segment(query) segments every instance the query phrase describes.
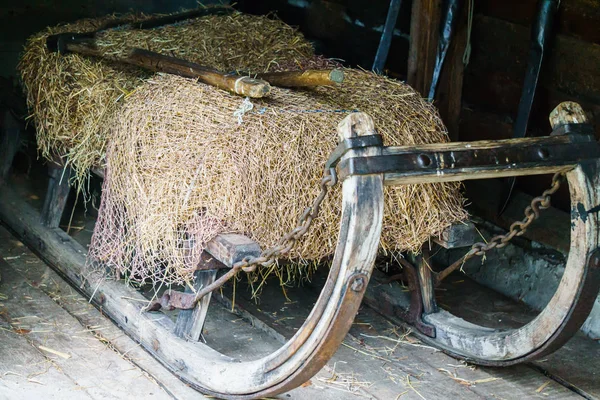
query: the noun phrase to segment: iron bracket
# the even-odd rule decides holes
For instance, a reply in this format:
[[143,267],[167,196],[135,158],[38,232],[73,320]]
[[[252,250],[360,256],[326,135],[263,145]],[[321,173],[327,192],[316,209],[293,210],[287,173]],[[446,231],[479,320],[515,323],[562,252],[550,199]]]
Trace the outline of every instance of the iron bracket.
[[[453,143],[446,149],[438,144],[414,146],[384,147],[381,155],[356,157],[347,158],[339,162],[338,171],[340,180],[353,175],[392,174],[403,176],[422,175],[449,175],[456,173],[495,171],[499,176],[509,176],[514,170],[548,167],[556,167],[574,165],[583,161],[600,158],[600,145],[589,132],[589,128],[565,125],[554,132],[555,136],[549,136],[537,139],[513,139],[505,141],[498,141],[478,146],[478,142],[463,143],[462,147],[458,148],[457,143]],[[560,135],[568,130],[569,134]]]

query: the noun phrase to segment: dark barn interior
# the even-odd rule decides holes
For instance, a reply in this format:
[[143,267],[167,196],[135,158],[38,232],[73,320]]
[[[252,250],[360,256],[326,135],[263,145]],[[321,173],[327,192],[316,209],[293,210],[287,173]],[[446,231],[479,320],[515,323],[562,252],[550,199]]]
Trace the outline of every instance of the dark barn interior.
[[73,1],[27,0],[0,6],[0,399],[160,398],[293,399],[515,399],[519,398],[600,399],[600,103],[600,2],[593,0],[351,0],[175,1],[153,0]]

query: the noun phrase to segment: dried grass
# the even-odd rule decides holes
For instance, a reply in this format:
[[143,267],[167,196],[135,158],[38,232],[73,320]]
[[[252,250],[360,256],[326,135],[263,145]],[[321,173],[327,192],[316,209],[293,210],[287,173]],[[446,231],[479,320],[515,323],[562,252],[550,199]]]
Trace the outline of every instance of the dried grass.
[[[30,40],[20,66],[38,133],[38,144],[44,157],[66,156],[82,182],[90,167],[102,165],[105,152],[108,165],[100,214],[90,251],[92,257],[137,280],[172,283],[189,280],[206,241],[222,231],[247,234],[265,248],[275,244],[283,234],[295,226],[298,217],[316,196],[324,162],[337,143],[335,127],[349,112],[357,110],[371,114],[387,145],[417,144],[447,141],[446,131],[435,109],[405,84],[364,71],[347,70],[343,86],[305,91],[273,88],[270,98],[253,101],[253,109],[243,115],[241,125],[234,115],[244,99],[211,87],[177,76],[156,75],[74,55],[60,56],[46,52],[44,41],[49,33],[91,30],[105,23],[104,19],[50,29]],[[115,56],[131,45],[180,57],[226,71],[237,70],[253,72],[334,65],[328,60],[313,55],[310,45],[296,31],[277,20],[239,14],[227,16],[211,16],[147,31],[114,30],[99,35],[100,46],[107,55]],[[418,251],[423,242],[465,216],[458,184],[425,184],[386,188],[386,205],[381,247],[383,251]],[[333,254],[340,217],[341,194],[338,187],[323,204],[321,217],[290,257],[302,260],[319,260]]]
[[[139,69],[110,63],[73,54],[63,56],[48,51],[45,44],[48,35],[69,32],[90,32],[116,20],[116,15],[101,18],[80,20],[74,23],[50,28],[30,38],[27,43],[19,65],[32,118],[36,126],[38,147],[42,155],[48,159],[64,157],[75,170],[75,178],[81,190],[85,188],[84,182],[91,167],[102,166],[112,117],[125,98],[152,75]],[[104,56],[121,56],[130,48],[137,47],[179,57],[224,71],[246,71],[250,73],[264,72],[277,67],[278,63],[292,65],[313,55],[312,47],[299,32],[271,16],[255,16],[236,13],[229,15],[211,15],[149,30],[134,30],[116,29],[100,32],[95,40]],[[117,19],[139,21],[150,17],[143,15],[125,15]]]
[[[446,141],[444,128],[435,110],[407,85],[363,71],[346,70],[346,80],[342,87],[302,91],[274,88],[271,97],[253,101],[253,109],[245,114],[241,126],[233,115],[244,100],[220,90],[175,76],[158,76],[138,89],[117,113],[107,155],[108,167],[102,206],[90,254],[122,272],[131,272],[135,278],[169,282],[190,277],[204,244],[219,232],[236,232],[248,235],[265,248],[277,243],[281,236],[295,226],[298,217],[317,194],[324,163],[337,142],[335,127],[342,118],[355,109],[371,114],[386,144],[414,144]],[[465,217],[457,184],[422,184],[387,188],[384,227],[381,243],[383,251],[418,251],[422,244],[450,224]],[[290,256],[297,259],[318,260],[333,254],[335,247],[341,209],[341,194],[338,186],[323,204],[320,217]]]

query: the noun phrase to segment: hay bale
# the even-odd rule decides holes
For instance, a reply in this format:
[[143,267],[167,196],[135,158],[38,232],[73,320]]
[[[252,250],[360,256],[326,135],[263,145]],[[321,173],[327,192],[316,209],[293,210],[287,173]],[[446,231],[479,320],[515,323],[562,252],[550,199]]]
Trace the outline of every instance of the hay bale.
[[[48,35],[66,32],[84,32],[93,31],[115,20],[115,15],[102,18],[83,20],[70,24],[49,28],[28,40],[19,66],[33,120],[37,130],[37,140],[40,153],[48,159],[64,156],[75,170],[78,184],[83,183],[90,168],[102,164],[112,117],[123,101],[153,74],[133,67],[120,66],[74,54],[63,56],[47,51],[45,42]],[[97,36],[98,47],[104,56],[119,56],[129,48],[136,47],[182,58],[224,71],[240,70],[255,73],[275,69],[280,62],[289,65],[313,56],[312,47],[299,32],[271,16],[256,16],[234,13],[229,15],[211,15],[188,20],[181,23],[145,30],[116,29],[100,32]],[[140,21],[152,16],[128,15],[118,19]]]
[[[130,96],[116,115],[107,155],[108,171],[101,210],[90,252],[93,257],[139,279],[172,282],[189,279],[205,242],[221,231],[247,234],[265,248],[277,243],[283,234],[295,227],[298,217],[317,195],[324,163],[337,144],[336,125],[348,112],[359,110],[371,114],[387,145],[416,144],[447,141],[445,129],[435,109],[408,86],[400,82],[363,71],[346,70],[346,80],[341,87],[302,91],[274,88],[269,98],[252,100],[253,108],[243,116],[243,122],[239,124],[234,114],[244,100],[220,90],[175,76],[160,76],[148,81]],[[386,188],[386,205],[381,248],[385,251],[418,251],[423,243],[452,223],[465,218],[458,184],[425,184]],[[324,202],[320,217],[290,256],[296,259],[319,260],[333,254],[341,212],[341,195],[339,185]],[[195,244],[192,249],[184,243],[191,238]]]
[[[295,226],[298,216],[316,195],[324,162],[337,143],[335,126],[349,112],[358,110],[371,114],[387,145],[415,144],[447,141],[446,131],[434,108],[405,84],[363,71],[346,70],[346,80],[341,87],[299,91],[274,88],[271,97],[253,101],[253,109],[245,114],[241,125],[234,115],[244,100],[229,93],[183,78],[146,72],[76,55],[59,56],[46,50],[45,39],[50,33],[91,31],[113,20],[114,16],[51,28],[29,40],[20,66],[42,156],[64,156],[76,171],[80,190],[90,168],[108,162],[101,209],[90,250],[90,260],[98,260],[138,280],[173,283],[189,280],[205,243],[221,231],[247,234],[266,248],[276,243],[283,234]],[[225,71],[239,70],[251,72],[327,67],[336,63],[314,55],[311,46],[298,32],[274,18],[234,14],[225,16],[208,16],[150,30],[112,30],[98,34],[98,46],[106,56],[117,56],[134,46],[185,59]],[[386,189],[386,208],[381,246],[383,251],[418,251],[421,244],[454,222],[465,218],[458,184],[423,184]],[[291,257],[302,260],[320,260],[333,253],[339,224],[341,196],[337,187],[323,205],[321,216]],[[127,16],[133,21],[147,17]]]

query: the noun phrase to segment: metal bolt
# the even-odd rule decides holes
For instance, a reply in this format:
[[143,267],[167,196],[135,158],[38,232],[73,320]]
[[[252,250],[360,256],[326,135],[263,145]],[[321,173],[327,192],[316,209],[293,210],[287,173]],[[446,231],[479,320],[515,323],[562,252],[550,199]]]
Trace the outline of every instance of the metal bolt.
[[544,148],[539,148],[537,152],[538,156],[542,159],[546,159],[550,156],[548,150]]
[[358,292],[362,291],[365,285],[365,281],[363,277],[358,277],[352,282],[351,286],[351,290]]
[[430,164],[431,166],[431,159],[428,155],[422,154],[417,157],[417,162],[419,166],[424,167],[428,167]]

